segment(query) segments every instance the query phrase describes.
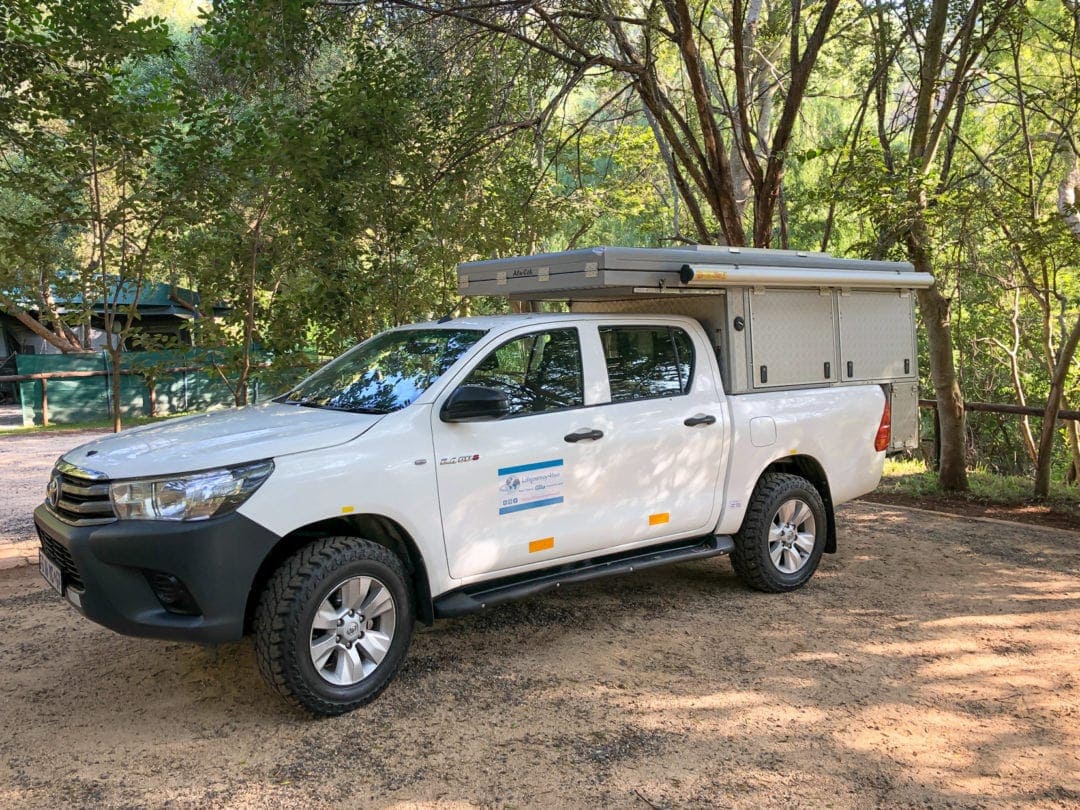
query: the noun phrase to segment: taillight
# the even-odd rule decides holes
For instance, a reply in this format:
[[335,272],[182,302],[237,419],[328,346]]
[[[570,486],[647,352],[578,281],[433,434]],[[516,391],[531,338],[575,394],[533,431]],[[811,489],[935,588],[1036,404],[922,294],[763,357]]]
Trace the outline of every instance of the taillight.
[[886,395],[883,412],[875,438],[874,445],[875,451],[884,451],[889,448],[891,437],[891,404],[888,396]]

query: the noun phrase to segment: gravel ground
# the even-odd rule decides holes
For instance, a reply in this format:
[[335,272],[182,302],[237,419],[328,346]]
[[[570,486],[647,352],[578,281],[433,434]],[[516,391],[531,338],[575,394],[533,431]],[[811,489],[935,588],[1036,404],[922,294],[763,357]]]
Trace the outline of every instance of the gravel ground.
[[314,721],[287,708],[260,682],[248,643],[206,648],[121,637],[79,618],[27,568],[0,574],[0,807],[105,805],[232,806],[649,807],[784,806],[1080,807],[1080,534],[986,523],[859,502],[840,510],[840,546],[805,589],[782,597],[752,593],[740,586],[725,559],[706,560],[573,587],[419,631],[400,676],[377,702],[342,718]]
[[61,430],[35,433],[11,433],[0,436],[0,544],[31,540],[36,538],[30,517],[34,509],[43,499],[50,472],[58,457],[67,451],[108,431],[68,431]]
[[0,405],[0,429],[22,427],[23,421],[22,407],[19,405]]

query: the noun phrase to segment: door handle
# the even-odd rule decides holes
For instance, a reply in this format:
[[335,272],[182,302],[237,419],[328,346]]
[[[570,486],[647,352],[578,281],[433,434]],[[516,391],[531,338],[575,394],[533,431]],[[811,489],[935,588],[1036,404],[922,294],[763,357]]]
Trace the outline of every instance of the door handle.
[[716,417],[708,414],[698,414],[684,420],[684,425],[691,427],[702,425],[713,425],[716,421]]
[[567,442],[574,443],[585,440],[596,440],[601,439],[604,435],[602,431],[595,429],[584,429],[566,435],[563,439]]

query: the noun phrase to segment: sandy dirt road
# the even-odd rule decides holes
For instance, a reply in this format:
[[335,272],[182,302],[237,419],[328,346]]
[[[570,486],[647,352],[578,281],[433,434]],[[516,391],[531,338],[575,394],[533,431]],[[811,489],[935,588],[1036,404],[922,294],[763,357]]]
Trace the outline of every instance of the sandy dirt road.
[[287,708],[260,682],[248,643],[215,650],[121,637],[83,620],[44,586],[30,568],[0,573],[0,806],[141,805],[199,806],[498,807],[930,806],[1080,807],[1080,535],[975,522],[869,504],[843,507],[839,548],[805,590],[782,597],[750,593],[739,584],[725,559],[701,561],[570,588],[419,631],[400,677],[378,701],[345,717],[315,722]]

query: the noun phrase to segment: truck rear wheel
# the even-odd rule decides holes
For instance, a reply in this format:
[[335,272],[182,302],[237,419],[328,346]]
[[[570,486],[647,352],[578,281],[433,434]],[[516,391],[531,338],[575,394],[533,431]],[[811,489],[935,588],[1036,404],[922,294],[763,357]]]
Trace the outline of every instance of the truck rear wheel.
[[334,537],[315,541],[284,561],[270,579],[260,597],[255,620],[255,640],[258,664],[264,679],[290,702],[318,715],[339,715],[371,701],[383,691],[397,672],[410,643],[415,616],[407,575],[402,561],[388,549],[370,541],[348,537]]
[[735,548],[731,554],[731,561],[736,572],[747,585],[757,590],[774,593],[790,591],[799,588],[811,578],[818,565],[825,545],[827,524],[824,504],[816,488],[806,479],[792,474],[766,473],[757,484],[741,529],[735,536]]

